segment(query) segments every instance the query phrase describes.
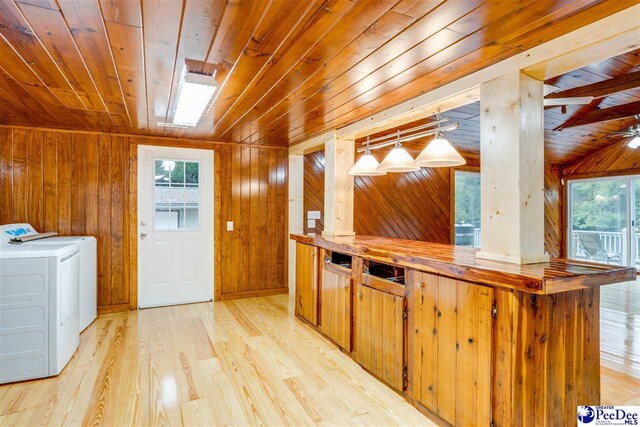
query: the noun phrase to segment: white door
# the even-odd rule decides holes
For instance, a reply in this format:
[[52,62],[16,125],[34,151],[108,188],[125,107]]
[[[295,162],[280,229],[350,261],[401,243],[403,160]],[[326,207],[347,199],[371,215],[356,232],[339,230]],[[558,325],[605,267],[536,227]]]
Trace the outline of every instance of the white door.
[[213,300],[213,151],[207,150],[149,146],[139,145],[138,152],[138,267],[139,308],[179,304]]

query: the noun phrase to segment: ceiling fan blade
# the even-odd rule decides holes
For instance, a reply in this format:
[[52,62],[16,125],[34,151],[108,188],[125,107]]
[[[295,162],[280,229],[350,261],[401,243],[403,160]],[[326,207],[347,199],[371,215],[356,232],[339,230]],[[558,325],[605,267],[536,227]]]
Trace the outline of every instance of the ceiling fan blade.
[[553,106],[574,105],[581,105],[588,104],[593,101],[594,97],[575,97],[571,98],[558,98],[544,99],[544,106]]

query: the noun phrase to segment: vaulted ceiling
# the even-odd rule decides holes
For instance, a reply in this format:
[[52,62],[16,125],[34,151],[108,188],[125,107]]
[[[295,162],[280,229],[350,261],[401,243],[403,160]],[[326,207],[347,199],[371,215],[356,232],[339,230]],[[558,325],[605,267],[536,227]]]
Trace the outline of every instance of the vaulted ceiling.
[[[625,137],[613,134],[627,129],[639,121],[631,115],[640,113],[640,77],[636,78],[636,73],[640,73],[640,50],[635,50],[565,74],[549,80],[544,84],[556,86],[554,94],[565,95],[577,91],[579,95],[590,95],[613,92],[606,96],[596,97],[589,104],[546,107],[544,114],[545,138],[545,158],[548,165],[567,165],[599,150],[621,141]],[[458,149],[472,156],[480,154],[480,101],[443,113],[450,121],[460,123],[458,129],[448,132],[447,137]],[[375,134],[372,138],[393,132],[399,129],[407,129],[433,120],[433,118],[426,118]],[[407,144],[409,148],[422,149],[431,137],[427,137]],[[622,107],[626,107],[622,114],[608,109],[618,110]],[[356,142],[363,143],[366,138],[359,138]],[[618,114],[625,116],[617,119]]]
[[[0,0],[0,123],[6,124],[187,137],[285,146],[332,128],[343,126],[496,62],[636,4],[636,0],[530,0],[516,1],[448,0],[96,0]],[[157,122],[171,122],[182,68],[187,60],[195,61],[197,71],[216,72],[219,88],[212,104],[196,128],[176,130],[158,127]]]

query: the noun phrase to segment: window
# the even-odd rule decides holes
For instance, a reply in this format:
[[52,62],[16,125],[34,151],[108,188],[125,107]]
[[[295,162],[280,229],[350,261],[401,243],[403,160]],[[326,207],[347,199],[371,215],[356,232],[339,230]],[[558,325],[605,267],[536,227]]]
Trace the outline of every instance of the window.
[[637,227],[640,208],[640,180],[636,177],[618,177],[614,178],[599,178],[570,181],[568,191],[568,252],[569,258],[616,265],[635,266],[640,265],[638,257],[640,250],[640,234]]
[[454,183],[455,187],[454,192],[455,207],[454,209],[455,245],[475,247],[480,247],[480,217],[481,213],[480,206],[480,173],[474,172],[460,171],[456,170],[454,173]]
[[155,230],[171,230],[186,229],[191,230],[199,228],[199,164],[195,162],[176,161],[158,158],[155,162],[154,189],[154,205],[155,209],[154,226]]

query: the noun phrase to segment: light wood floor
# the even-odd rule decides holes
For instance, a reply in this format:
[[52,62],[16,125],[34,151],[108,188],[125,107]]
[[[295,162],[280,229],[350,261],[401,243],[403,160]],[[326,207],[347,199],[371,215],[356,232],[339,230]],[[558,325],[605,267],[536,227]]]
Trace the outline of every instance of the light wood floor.
[[[103,315],[81,336],[81,346],[65,370],[56,378],[0,386],[0,425],[234,425],[435,425],[392,391],[381,384],[315,332],[292,317],[287,296],[271,297],[151,309],[134,312]],[[639,387],[625,375],[603,368],[603,404],[640,404]]]
[[290,315],[287,296],[272,297],[151,309],[134,312],[103,315],[82,335],[80,348],[65,370],[56,378],[21,383],[0,387],[0,425],[96,425],[181,425],[434,425],[397,394],[373,378],[323,338]]

